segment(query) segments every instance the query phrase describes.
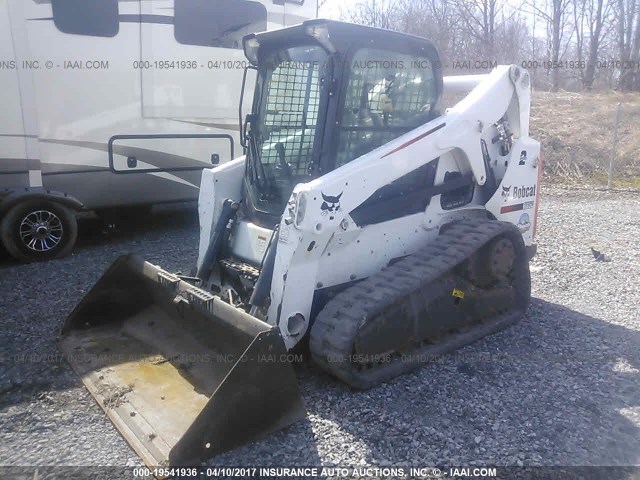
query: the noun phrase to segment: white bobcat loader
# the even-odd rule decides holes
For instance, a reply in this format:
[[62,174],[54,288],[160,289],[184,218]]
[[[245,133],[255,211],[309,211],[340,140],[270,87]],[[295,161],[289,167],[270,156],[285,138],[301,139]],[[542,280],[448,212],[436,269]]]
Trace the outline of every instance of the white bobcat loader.
[[[530,300],[530,274],[540,177],[539,143],[529,137],[530,76],[518,66],[498,66],[488,75],[443,78],[438,53],[430,41],[400,33],[332,21],[312,20],[297,26],[244,37],[244,53],[257,72],[252,112],[241,119],[246,156],[204,172],[200,194],[200,248],[195,277],[177,276],[131,255],[118,259],[70,315],[63,329],[61,344],[73,367],[127,440],[149,466],[184,465],[234,447],[296,421],[305,414],[287,351],[306,347],[319,367],[355,388],[371,388],[443,354],[503,328],[521,317]],[[471,92],[451,109],[443,111],[444,90]]]

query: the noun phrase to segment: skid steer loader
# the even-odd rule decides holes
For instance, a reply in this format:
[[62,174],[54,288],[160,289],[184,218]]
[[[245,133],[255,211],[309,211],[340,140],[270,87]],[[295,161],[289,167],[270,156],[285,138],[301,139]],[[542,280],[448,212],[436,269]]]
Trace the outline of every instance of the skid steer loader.
[[[530,76],[518,66],[499,66],[487,75],[443,78],[438,52],[429,40],[400,33],[332,21],[312,20],[290,28],[245,36],[244,51],[257,75],[252,111],[241,119],[241,137],[247,155],[203,173],[199,200],[200,240],[197,268],[191,278],[178,276],[131,255],[118,259],[70,315],[63,328],[61,344],[73,367],[127,440],[149,466],[186,464],[234,447],[300,419],[305,413],[287,351],[307,348],[314,363],[354,388],[369,389],[445,353],[503,328],[523,315],[530,298],[529,259],[533,255],[540,176],[539,143],[529,137]],[[445,112],[443,90],[471,93]]]

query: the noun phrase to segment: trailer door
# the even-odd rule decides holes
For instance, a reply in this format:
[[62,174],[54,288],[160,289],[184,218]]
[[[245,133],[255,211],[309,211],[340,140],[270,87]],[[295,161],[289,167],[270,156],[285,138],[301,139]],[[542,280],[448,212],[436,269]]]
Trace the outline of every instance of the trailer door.
[[266,5],[257,1],[241,0],[167,0],[151,2],[142,2],[142,60],[143,116],[147,118],[172,118],[210,124],[212,128],[232,129],[237,135],[238,107],[243,70],[247,62],[242,51],[242,37],[247,34],[281,26],[281,15],[276,23],[268,19],[272,9],[285,10],[282,6],[269,4],[269,15]]

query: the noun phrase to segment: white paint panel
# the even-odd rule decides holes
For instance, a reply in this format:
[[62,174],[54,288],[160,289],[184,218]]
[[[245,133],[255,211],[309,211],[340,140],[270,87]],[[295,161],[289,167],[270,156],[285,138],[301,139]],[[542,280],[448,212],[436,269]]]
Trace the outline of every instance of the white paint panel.
[[[237,122],[242,79],[244,68],[248,63],[241,47],[237,49],[180,44],[174,38],[174,24],[143,23],[141,28],[143,69],[141,71],[143,86],[143,116],[149,118],[167,117],[180,118],[206,118],[227,122]],[[174,16],[174,0],[142,1],[142,15],[151,15]],[[274,5],[271,1],[260,2],[266,7],[268,16],[267,29],[279,28],[283,26],[279,13],[283,12],[283,6]],[[253,73],[247,83],[245,94],[244,111],[249,112],[255,79]],[[161,68],[162,62],[168,62],[169,68]],[[276,23],[270,20],[276,18]]]
[[[2,113],[0,117],[0,158],[9,158],[13,159],[26,158],[26,149],[20,92],[19,85],[18,71],[13,44],[7,0],[0,0],[0,105],[2,105]],[[0,174],[5,169],[0,160]],[[26,161],[23,169],[26,170]]]
[[[115,135],[198,134],[220,133],[233,135],[237,155],[239,148],[237,141],[238,104],[243,70],[236,63],[218,68],[209,68],[209,61],[244,60],[243,51],[179,44],[175,38],[173,24],[175,0],[134,0],[118,2],[119,24],[117,33],[112,38],[64,33],[55,26],[51,1],[15,0],[0,0],[0,60],[16,61],[19,67],[27,62],[31,67],[0,69],[0,102],[4,110],[0,120],[0,135],[16,135],[0,137],[0,157],[41,159],[44,186],[72,195],[92,209],[124,203],[196,198],[200,172],[174,172],[170,174],[138,175],[116,175],[109,172],[108,142]],[[144,147],[183,157],[193,165],[211,166],[211,153],[219,153],[221,163],[231,159],[227,140],[218,140],[215,147],[198,142],[169,140],[160,146]],[[140,69],[138,62],[144,59],[154,61],[198,61],[197,69],[168,68]],[[275,4],[270,0],[259,0],[267,9],[268,29],[278,28],[284,21],[284,6]],[[245,113],[249,110],[254,81],[252,76],[247,83]],[[41,176],[35,172],[27,177],[39,185]],[[158,187],[160,178],[169,180],[166,190]],[[99,167],[101,174],[87,173],[87,167]],[[141,159],[140,164],[153,164],[155,159]],[[117,161],[126,163],[126,156],[116,156]],[[67,175],[59,175],[65,171],[80,172]]]
[[[52,20],[35,20],[52,16],[51,3],[24,2],[23,20],[27,32],[29,51],[27,60],[38,61],[41,68],[31,70],[34,80],[36,107],[41,137],[50,138],[84,139],[98,141],[104,139],[103,129],[110,128],[111,135],[122,132],[114,131],[114,120],[124,123],[140,116],[140,72],[133,68],[133,62],[140,58],[140,25],[135,22],[121,22],[118,34],[113,37],[99,37],[60,33]],[[119,2],[120,14],[139,14],[138,2]],[[103,61],[105,68],[86,68],[89,61]]]
[[[539,194],[538,171],[540,148],[539,142],[530,138],[515,141],[510,154],[509,164],[503,179],[494,195],[486,204],[487,208],[498,220],[510,222],[517,226],[521,232],[526,245],[531,245],[533,241],[533,227],[535,223],[535,206],[536,194]],[[516,206],[521,206],[520,210],[508,211],[503,210]],[[526,152],[526,156],[521,157],[521,152]]]
[[233,254],[250,263],[256,265],[260,265],[264,256],[267,246],[272,234],[272,230],[260,227],[250,222],[239,222],[234,233],[234,239],[232,247]]
[[197,266],[200,267],[206,253],[214,226],[217,222],[221,213],[223,204],[226,199],[241,201],[241,187],[245,164],[245,157],[243,156],[216,168],[203,170],[199,194],[198,205],[200,232]]

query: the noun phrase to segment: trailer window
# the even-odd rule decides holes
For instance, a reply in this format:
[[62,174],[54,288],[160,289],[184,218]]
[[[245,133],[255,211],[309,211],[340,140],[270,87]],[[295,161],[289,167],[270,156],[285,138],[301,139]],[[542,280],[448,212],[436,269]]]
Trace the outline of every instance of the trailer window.
[[119,19],[118,0],[52,0],[52,9],[54,24],[62,33],[101,37],[113,37],[119,32]]
[[242,37],[247,34],[267,30],[267,10],[261,3],[243,0],[175,0],[174,34],[177,41],[183,44],[227,48],[242,48]]
[[401,54],[384,50],[364,48],[357,51],[350,64],[349,80],[346,89],[343,116],[339,132],[338,148],[336,160],[336,168],[357,158],[432,119],[432,110],[437,97],[436,86],[432,63],[427,58]]

